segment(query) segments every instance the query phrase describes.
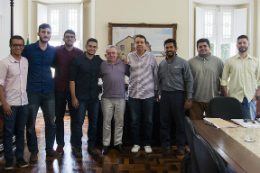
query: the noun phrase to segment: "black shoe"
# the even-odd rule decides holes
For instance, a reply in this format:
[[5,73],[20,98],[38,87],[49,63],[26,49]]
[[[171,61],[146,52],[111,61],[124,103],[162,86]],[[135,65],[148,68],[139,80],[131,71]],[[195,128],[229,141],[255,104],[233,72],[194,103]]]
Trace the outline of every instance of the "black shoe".
[[167,152],[170,148],[170,146],[163,146],[159,148],[158,153],[163,153]]
[[82,149],[80,148],[74,148],[74,151],[73,149],[75,157],[78,158],[82,158]]
[[176,154],[179,155],[184,155],[185,154],[184,149],[185,148],[179,148],[176,150]]
[[95,146],[89,146],[91,147],[87,147],[89,148],[87,149],[89,154],[92,155],[97,156],[95,155],[99,155],[98,151],[96,150]]
[[109,150],[109,146],[104,146],[103,149],[103,155],[106,155],[107,154]]
[[6,170],[10,170],[14,168],[13,165],[13,160],[10,160],[6,161],[4,168]]
[[20,166],[19,167],[23,168],[28,167],[28,163],[25,161],[23,157],[21,158],[16,159],[16,163]]
[[123,154],[125,153],[125,151],[121,144],[115,146],[116,150]]

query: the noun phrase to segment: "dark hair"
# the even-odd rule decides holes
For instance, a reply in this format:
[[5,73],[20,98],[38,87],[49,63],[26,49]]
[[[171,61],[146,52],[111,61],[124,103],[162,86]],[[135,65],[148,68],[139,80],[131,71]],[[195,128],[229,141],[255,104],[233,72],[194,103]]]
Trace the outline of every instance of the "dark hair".
[[136,35],[134,39],[134,43],[137,37],[142,38],[145,40],[145,45],[147,42],[146,37],[140,34],[138,35]]
[[50,28],[51,30],[51,26],[48,24],[44,23],[40,25],[38,29],[38,32],[40,32],[40,29]]
[[237,41],[240,39],[246,38],[248,41],[248,37],[245,35],[240,35],[237,39]]
[[86,43],[87,46],[89,42],[96,42],[97,46],[98,45],[98,41],[94,38],[89,38]]
[[18,35],[15,35],[11,37],[9,42],[11,46],[12,42],[13,39],[18,39],[23,41],[23,45],[25,43],[23,37],[22,37]]
[[177,48],[177,44],[176,40],[172,39],[168,39],[164,41],[164,46],[168,43],[173,43],[174,47]]
[[65,36],[66,33],[73,34],[75,37],[75,32],[73,30],[69,29],[70,30],[66,30],[64,34],[64,38]]
[[210,47],[210,41],[206,38],[202,38],[198,40],[197,43],[197,49],[199,45],[199,43],[206,42],[209,47]]

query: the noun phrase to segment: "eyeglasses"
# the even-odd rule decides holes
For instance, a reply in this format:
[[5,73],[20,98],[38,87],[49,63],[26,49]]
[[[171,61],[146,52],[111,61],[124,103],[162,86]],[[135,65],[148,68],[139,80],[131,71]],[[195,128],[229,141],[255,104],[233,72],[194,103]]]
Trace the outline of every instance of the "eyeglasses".
[[109,55],[116,55],[118,53],[116,52],[110,52],[105,54]]
[[72,39],[76,37],[74,36],[65,36],[66,40],[67,39],[71,38]]
[[12,47],[19,47],[17,46],[22,47],[25,45],[21,44],[11,44]]

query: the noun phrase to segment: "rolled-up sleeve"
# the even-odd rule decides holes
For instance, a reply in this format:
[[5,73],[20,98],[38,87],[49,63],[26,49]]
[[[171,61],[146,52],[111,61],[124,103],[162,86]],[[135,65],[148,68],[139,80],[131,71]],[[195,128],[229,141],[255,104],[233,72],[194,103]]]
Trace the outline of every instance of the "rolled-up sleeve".
[[260,69],[259,71],[260,67],[260,62],[258,59],[258,67],[256,71],[256,77],[257,85],[259,88],[260,84]]
[[7,75],[7,68],[6,64],[2,61],[0,61],[0,85],[4,87],[6,75]]
[[192,98],[193,90],[193,84],[194,82],[190,67],[188,62],[187,62],[185,63],[184,64],[184,79],[186,86],[187,98]]
[[224,65],[223,73],[222,74],[221,85],[223,86],[227,86],[228,83],[229,71],[230,66],[229,59],[227,59]]
[[75,58],[73,58],[70,68],[70,81],[75,81],[76,80],[78,67],[76,66],[78,66],[77,63],[77,59]]

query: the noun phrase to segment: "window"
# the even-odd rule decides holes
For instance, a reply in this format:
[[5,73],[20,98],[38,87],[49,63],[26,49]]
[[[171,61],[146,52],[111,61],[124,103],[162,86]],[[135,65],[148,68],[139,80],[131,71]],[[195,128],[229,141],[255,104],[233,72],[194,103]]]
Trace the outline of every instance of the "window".
[[125,51],[125,46],[124,45],[120,45],[120,49],[123,51]]
[[220,57],[224,62],[229,57],[235,55],[237,51],[236,46],[236,40],[238,36],[243,34],[247,34],[246,30],[247,24],[247,9],[236,9],[235,7],[207,6],[202,6],[200,7],[196,7],[196,41],[201,38],[208,38],[210,41],[211,49],[211,53],[216,56]]
[[[38,11],[41,13],[38,13],[38,22],[39,20],[38,26],[42,23],[46,22],[50,24],[52,28],[52,36],[50,42],[49,40],[49,45],[56,46],[64,44],[63,40],[62,40],[64,36],[64,32],[68,29],[72,29],[75,32],[76,36],[76,41],[74,44],[74,46],[79,48],[82,49],[82,40],[83,42],[82,36],[83,38],[82,31],[82,11],[83,5],[81,4],[66,4],[46,5],[38,4]],[[45,9],[46,13],[43,12]],[[39,6],[41,9],[39,10]]]

